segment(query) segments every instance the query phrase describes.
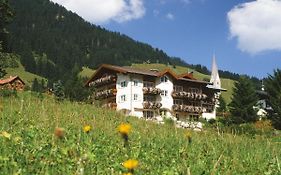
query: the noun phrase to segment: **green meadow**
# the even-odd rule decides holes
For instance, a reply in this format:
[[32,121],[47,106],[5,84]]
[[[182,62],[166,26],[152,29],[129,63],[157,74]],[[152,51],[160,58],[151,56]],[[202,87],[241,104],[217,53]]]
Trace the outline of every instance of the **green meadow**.
[[[132,117],[126,117],[117,112],[96,107],[94,105],[71,102],[66,100],[59,103],[55,101],[53,97],[49,96],[38,98],[30,92],[18,93],[18,97],[0,98],[0,174],[18,174],[78,174],[122,174],[128,172],[122,163],[129,159],[137,159],[138,167],[134,169],[134,174],[154,175],[159,174],[169,175],[202,174],[270,174],[274,175],[281,174],[281,146],[280,137],[263,135],[250,136],[246,134],[239,135],[227,133],[223,133],[216,129],[208,128],[201,132],[194,132],[174,127],[170,122],[162,125]],[[128,123],[133,127],[128,136],[130,145],[124,147],[124,142],[117,129],[121,123]],[[57,128],[63,128],[64,132],[61,137],[56,136],[53,131]],[[83,132],[83,127],[87,125],[91,126],[89,133]],[[187,134],[191,136],[191,142],[188,141]]]

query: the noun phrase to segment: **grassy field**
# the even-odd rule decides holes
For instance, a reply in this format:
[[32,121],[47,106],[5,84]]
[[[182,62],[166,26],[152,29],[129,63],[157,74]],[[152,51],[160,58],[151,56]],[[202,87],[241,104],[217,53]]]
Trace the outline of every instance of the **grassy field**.
[[[52,97],[45,97],[42,101],[29,93],[23,93],[17,98],[1,98],[0,111],[0,174],[106,174],[120,174],[128,172],[121,163],[129,159],[136,159],[140,165],[135,169],[134,174],[164,174],[168,175],[189,174],[270,174],[275,175],[281,173],[280,167],[281,155],[280,142],[274,142],[272,138],[263,136],[249,137],[245,135],[217,134],[217,132],[210,129],[202,132],[192,132],[182,129],[178,129],[169,124],[159,125],[132,117],[126,117],[113,111],[97,108],[92,105],[73,103],[66,101],[59,103],[55,102]],[[129,146],[124,147],[123,140],[116,128],[122,123],[130,123],[133,129],[129,135]],[[54,135],[55,128],[65,128],[61,138]],[[85,133],[82,128],[89,124],[92,128],[89,133]],[[187,131],[190,135],[192,142],[188,142],[186,135]]]
[[25,71],[24,67],[19,63],[19,67],[17,68],[7,68],[5,69],[7,73],[8,74],[4,77],[14,76],[18,75],[28,86],[31,86],[34,79],[36,78],[40,81],[42,79],[46,80],[46,79],[42,77],[32,73]]

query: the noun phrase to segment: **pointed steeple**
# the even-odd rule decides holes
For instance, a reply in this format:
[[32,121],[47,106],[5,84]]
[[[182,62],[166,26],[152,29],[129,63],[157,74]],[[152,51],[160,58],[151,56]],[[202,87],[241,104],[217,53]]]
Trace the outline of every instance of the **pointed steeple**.
[[210,83],[212,83],[214,88],[219,89],[221,89],[221,83],[218,71],[218,68],[216,62],[215,55],[213,55],[212,68]]

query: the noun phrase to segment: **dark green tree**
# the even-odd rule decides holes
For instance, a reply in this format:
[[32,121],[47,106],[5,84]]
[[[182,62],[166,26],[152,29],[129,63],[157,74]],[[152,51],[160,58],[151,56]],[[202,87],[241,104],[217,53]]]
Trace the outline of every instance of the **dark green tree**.
[[258,119],[257,115],[257,111],[253,108],[257,103],[258,99],[254,86],[251,81],[247,77],[243,76],[242,75],[236,83],[235,82],[235,86],[233,89],[233,96],[232,101],[229,106],[230,108],[232,122],[238,124],[250,122],[254,122]]
[[63,84],[62,83],[59,79],[58,81],[53,84],[53,90],[55,97],[57,101],[63,101],[65,97]]
[[[2,78],[7,74],[5,70],[4,71],[4,66],[1,60],[0,65],[0,78]],[[2,48],[1,41],[0,42],[0,59],[2,60],[3,59],[2,56],[3,56],[2,52]]]
[[274,113],[273,111],[272,117],[271,115],[270,118],[272,121],[273,126],[277,129],[281,129],[281,71],[280,69],[276,69],[278,70],[275,70],[273,75],[269,75],[265,82],[265,88],[269,96],[269,101],[270,105],[273,109]]
[[218,112],[226,112],[227,108],[226,102],[225,101],[223,97],[221,96],[223,95],[220,95],[219,102],[219,107],[217,109]]
[[35,92],[39,92],[39,87],[40,89],[39,84],[37,79],[36,77],[33,81],[32,85],[31,90]]
[[8,31],[6,27],[9,22],[11,22],[13,16],[13,12],[9,4],[9,1],[7,0],[0,0],[0,41],[2,41],[3,46],[4,50],[6,50],[7,38]]

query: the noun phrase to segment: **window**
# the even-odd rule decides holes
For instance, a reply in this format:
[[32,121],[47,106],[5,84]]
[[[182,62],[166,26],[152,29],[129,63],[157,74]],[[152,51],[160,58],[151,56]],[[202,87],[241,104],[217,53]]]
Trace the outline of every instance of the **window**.
[[133,83],[134,86],[138,86],[138,81],[136,80],[134,80]]
[[125,102],[126,100],[126,95],[121,95],[121,102]]
[[144,81],[144,87],[154,87],[154,83],[152,82]]
[[183,86],[181,86],[175,85],[173,88],[174,91],[179,92],[183,91]]
[[121,83],[121,87],[126,87],[127,85],[126,81],[122,81]]
[[154,114],[153,115],[153,111],[143,111],[143,117],[146,118],[153,118]]
[[161,92],[161,96],[167,96],[168,95],[168,91],[166,90],[162,90]]
[[168,81],[168,77],[166,76],[162,76],[160,79],[161,82],[167,82]]
[[149,96],[145,95],[144,97],[144,101],[148,101],[153,102],[151,101],[156,101],[156,97],[154,96]]
[[201,93],[199,89],[197,88],[191,88],[188,90],[192,93]]
[[183,105],[183,100],[179,99],[174,99],[174,104],[181,105]]
[[134,98],[133,96],[134,101],[137,101],[138,99],[138,94],[134,94]]

